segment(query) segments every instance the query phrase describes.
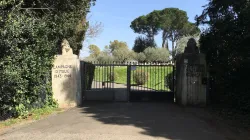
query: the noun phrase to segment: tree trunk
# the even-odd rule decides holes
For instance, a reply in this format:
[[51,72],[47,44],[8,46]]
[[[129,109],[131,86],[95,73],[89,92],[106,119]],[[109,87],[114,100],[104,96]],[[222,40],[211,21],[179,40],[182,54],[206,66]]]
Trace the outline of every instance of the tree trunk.
[[166,38],[165,40],[166,32],[164,30],[162,33],[162,48],[165,48],[165,44]]
[[154,35],[147,35],[147,38],[154,42]]
[[167,38],[166,41],[166,45],[165,45],[167,50],[169,51],[168,40]]
[[176,42],[172,41],[172,57],[174,60],[174,49],[175,51],[174,43]]
[[162,48],[165,48],[165,41],[166,41],[163,37],[162,44]]
[[167,48],[165,49],[169,50],[168,45],[167,32],[165,31],[163,31],[162,36],[162,48]]

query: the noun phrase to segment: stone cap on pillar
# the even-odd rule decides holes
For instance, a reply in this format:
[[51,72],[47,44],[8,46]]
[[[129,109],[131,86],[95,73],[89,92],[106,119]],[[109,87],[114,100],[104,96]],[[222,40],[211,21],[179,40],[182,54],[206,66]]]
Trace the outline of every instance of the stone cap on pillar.
[[73,55],[73,51],[69,44],[69,42],[65,39],[64,38],[61,44],[61,50],[62,54],[61,55],[57,55],[54,57],[59,58],[61,57],[62,58],[78,58],[78,56],[74,54]]
[[188,42],[186,47],[185,48],[184,53],[195,54],[199,54],[199,50],[197,46],[197,44],[194,38],[190,38]]

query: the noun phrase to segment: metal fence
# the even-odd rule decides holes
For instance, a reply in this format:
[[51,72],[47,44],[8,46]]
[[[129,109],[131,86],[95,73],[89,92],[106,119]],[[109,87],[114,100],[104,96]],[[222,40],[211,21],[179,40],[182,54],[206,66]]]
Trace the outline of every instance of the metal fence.
[[147,94],[151,94],[158,95],[155,93],[160,93],[165,94],[170,93],[174,93],[174,75],[175,69],[174,65],[167,63],[137,63],[133,62],[129,63],[123,63],[115,62],[107,63],[89,62],[85,62],[81,61],[81,70],[83,74],[82,81],[83,85],[83,92],[91,90],[92,91],[99,91],[114,90],[120,88],[127,89],[128,96],[131,97],[137,93],[145,95]]

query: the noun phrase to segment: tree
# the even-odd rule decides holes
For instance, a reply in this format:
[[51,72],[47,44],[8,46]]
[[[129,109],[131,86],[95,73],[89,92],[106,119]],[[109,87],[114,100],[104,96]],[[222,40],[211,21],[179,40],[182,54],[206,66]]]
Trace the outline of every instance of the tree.
[[250,48],[249,50],[250,36],[250,4],[248,0],[239,0],[235,1],[221,0],[220,1],[210,0],[208,4],[201,15],[196,17],[197,23],[200,24],[207,24],[208,29],[204,31],[201,35],[200,40],[200,48],[201,52],[205,53],[207,62],[209,66],[209,70],[212,81],[211,83],[213,86],[213,91],[211,94],[211,99],[212,103],[217,104],[221,104],[224,106],[234,108],[230,110],[236,110],[239,112],[244,112],[249,114],[250,110],[250,106],[249,101],[250,100],[249,87],[245,81],[248,81],[250,77],[249,78],[250,63],[249,56]]
[[151,39],[154,43],[154,36],[158,34],[159,28],[159,22],[158,17],[160,17],[156,15],[157,13],[156,14],[152,14],[144,16],[144,15],[137,18],[131,22],[130,28],[136,33],[142,34],[146,35],[148,39]]
[[133,50],[138,53],[143,52],[146,48],[151,47],[155,47],[157,46],[155,42],[154,41],[150,39],[145,37],[140,36],[136,38],[134,42]]
[[115,49],[112,54],[113,54],[114,60],[120,62],[124,63],[125,62],[130,59],[131,59],[132,55],[131,57],[132,52],[128,49],[126,48],[118,48],[120,49]]
[[[168,38],[172,43],[172,50],[175,50],[175,44],[177,40],[186,35],[192,35],[196,34],[200,32],[199,28],[192,23],[188,21],[187,13],[184,11],[177,8],[166,8],[160,11],[160,27],[162,30],[163,31],[162,36],[162,47],[165,48],[166,41],[168,44]],[[173,54],[172,54],[173,56],[175,55]]]
[[110,44],[108,48],[107,49],[109,48],[111,51],[112,53],[114,50],[121,49],[128,49],[127,43],[125,42],[120,41],[116,40],[112,41],[110,41]]
[[162,30],[162,48],[167,48],[169,51],[168,45],[168,41],[169,39],[172,43],[172,50],[175,50],[175,45],[177,40],[186,35],[193,35],[199,33],[200,31],[198,27],[195,24],[188,21],[187,13],[184,11],[177,8],[166,8],[162,10],[155,10],[145,16],[141,16],[137,18],[133,21],[132,22],[130,26],[134,31],[136,33],[138,33],[146,35],[149,39],[154,40],[154,36],[158,34],[158,31]]
[[165,62],[168,62],[169,60],[170,53],[169,52],[166,48],[157,48],[155,52],[157,54],[157,58],[156,61],[159,62],[163,62],[161,63]]
[[146,60],[145,58],[146,62],[156,62],[157,60],[157,55],[156,48],[146,48],[143,53],[144,53],[144,55],[146,56]]
[[94,22],[96,23],[89,24],[89,26],[86,32],[85,37],[88,38],[94,38],[98,36],[103,30],[103,24],[100,22]]
[[112,53],[110,48],[107,44],[104,48],[103,53],[108,54],[106,55],[111,55]]
[[114,61],[114,58],[106,53],[102,53],[97,57],[97,61],[100,63],[110,63]]
[[139,62],[145,62],[146,58],[145,54],[141,52],[137,54],[136,60]]
[[132,60],[136,60],[137,58],[137,53],[132,50],[129,50],[130,52],[129,56],[130,54],[129,59]]
[[94,45],[90,45],[89,47],[90,55],[91,57],[96,58],[100,55],[101,52],[98,46]]
[[126,42],[115,40],[114,41],[110,41],[110,44],[107,46],[105,46],[103,53],[104,54],[108,56],[112,56],[115,61],[124,62],[127,60],[131,59],[133,56],[133,54],[129,49]]

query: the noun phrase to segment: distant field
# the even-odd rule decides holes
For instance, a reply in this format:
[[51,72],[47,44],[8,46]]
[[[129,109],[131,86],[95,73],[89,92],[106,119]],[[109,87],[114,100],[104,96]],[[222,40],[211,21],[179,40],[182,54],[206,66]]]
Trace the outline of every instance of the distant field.
[[[160,67],[141,66],[136,66],[136,70],[142,70],[149,73],[149,77],[147,82],[143,85],[141,86],[156,90],[169,90],[165,85],[165,77],[173,71],[173,67],[169,66],[165,67],[158,66]],[[108,75],[111,71],[113,71],[110,67],[97,67],[95,70],[95,74],[94,79],[95,81],[104,82],[104,81],[109,82]],[[114,72],[116,73],[116,77],[114,82],[117,83],[123,84],[127,84],[127,67],[125,66],[120,66],[122,67],[116,66],[114,67]],[[133,80],[133,73],[136,71],[132,70],[131,73],[131,84],[135,84],[135,82]]]

